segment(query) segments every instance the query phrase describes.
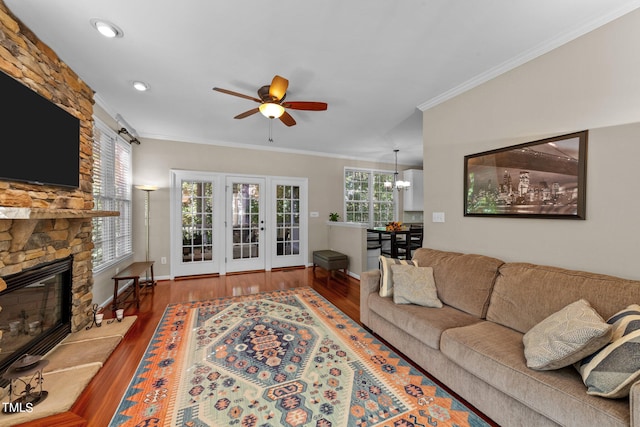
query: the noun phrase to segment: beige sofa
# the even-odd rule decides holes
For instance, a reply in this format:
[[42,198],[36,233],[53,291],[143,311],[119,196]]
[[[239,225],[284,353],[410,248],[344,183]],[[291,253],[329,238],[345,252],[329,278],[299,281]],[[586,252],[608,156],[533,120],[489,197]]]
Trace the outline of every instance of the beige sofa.
[[378,292],[380,276],[379,270],[368,271],[361,274],[360,305],[360,319],[363,324],[500,425],[505,426],[640,426],[640,382],[635,383],[627,399],[610,399],[588,395],[581,377],[572,366],[550,371],[536,371],[527,367],[524,354],[523,335],[536,324],[571,303],[583,297],[605,319],[631,304],[640,304],[640,282],[591,273],[523,263],[508,263],[482,255],[464,254],[421,248],[416,251],[413,258],[420,266],[432,266],[438,296],[444,305],[441,309],[413,305],[394,304],[392,297],[381,297]]

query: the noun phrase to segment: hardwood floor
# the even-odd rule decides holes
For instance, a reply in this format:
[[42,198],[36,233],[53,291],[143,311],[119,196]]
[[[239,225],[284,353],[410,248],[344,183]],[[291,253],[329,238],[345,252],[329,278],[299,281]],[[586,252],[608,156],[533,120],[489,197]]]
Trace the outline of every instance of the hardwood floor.
[[[19,427],[82,427],[86,426],[95,427],[107,426],[116,410],[168,304],[178,302],[197,301],[206,299],[250,294],[306,286],[311,287],[359,324],[359,281],[340,274],[327,285],[325,272],[319,268],[315,279],[311,268],[301,268],[267,272],[259,272],[213,277],[203,277],[166,281],[159,281],[154,293],[148,295],[143,299],[139,311],[132,307],[125,311],[125,316],[138,315],[137,320],[122,341],[68,412],[22,425]],[[466,402],[415,364],[409,361],[413,366],[460,400]],[[475,411],[490,425],[497,425],[478,411]],[[378,337],[384,343],[393,349],[388,343]]]
[[139,311],[134,307],[127,310],[124,316],[136,314],[138,318],[128,333],[70,410],[70,412],[87,420],[89,426],[107,426],[116,410],[125,391],[168,304],[178,302],[195,301],[221,297],[250,294],[296,287],[310,286],[342,311],[353,319],[359,322],[359,284],[357,280],[340,275],[327,286],[325,271],[317,270],[317,279],[313,278],[312,268],[308,268],[201,278],[185,279],[170,281],[159,281],[154,293],[143,298]]

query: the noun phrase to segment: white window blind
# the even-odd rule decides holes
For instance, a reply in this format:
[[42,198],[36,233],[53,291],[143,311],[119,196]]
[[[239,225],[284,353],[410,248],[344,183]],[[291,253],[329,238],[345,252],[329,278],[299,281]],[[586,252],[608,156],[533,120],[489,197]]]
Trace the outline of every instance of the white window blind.
[[93,166],[93,187],[94,209],[121,212],[119,217],[99,217],[93,219],[93,240],[94,246],[92,257],[94,271],[98,271],[107,267],[132,254],[132,220],[131,216],[132,196],[132,160],[130,144],[118,135],[98,119],[94,117]]
[[355,169],[345,168],[344,181],[345,207],[344,205],[345,219],[348,222],[354,222],[365,223],[372,227],[378,226],[382,226],[394,220],[395,204],[394,193],[392,189],[385,187],[384,182],[390,182],[393,178],[393,174],[388,172],[362,169]]

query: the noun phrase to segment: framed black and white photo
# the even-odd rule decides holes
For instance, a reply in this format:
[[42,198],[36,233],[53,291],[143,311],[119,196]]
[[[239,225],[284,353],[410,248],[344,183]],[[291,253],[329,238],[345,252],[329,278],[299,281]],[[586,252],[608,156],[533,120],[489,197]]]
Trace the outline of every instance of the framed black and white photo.
[[464,160],[464,216],[585,219],[586,165],[586,156],[588,131],[583,131],[466,156]]

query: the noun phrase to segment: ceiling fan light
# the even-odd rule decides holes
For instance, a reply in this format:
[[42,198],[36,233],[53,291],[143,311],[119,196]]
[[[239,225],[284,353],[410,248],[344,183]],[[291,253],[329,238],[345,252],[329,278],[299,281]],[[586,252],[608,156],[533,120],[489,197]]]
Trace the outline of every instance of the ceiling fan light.
[[285,111],[285,108],[281,105],[273,103],[264,103],[259,106],[260,111],[266,118],[280,118]]

